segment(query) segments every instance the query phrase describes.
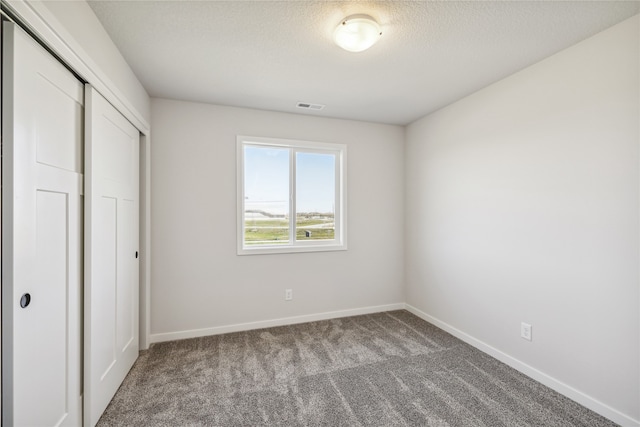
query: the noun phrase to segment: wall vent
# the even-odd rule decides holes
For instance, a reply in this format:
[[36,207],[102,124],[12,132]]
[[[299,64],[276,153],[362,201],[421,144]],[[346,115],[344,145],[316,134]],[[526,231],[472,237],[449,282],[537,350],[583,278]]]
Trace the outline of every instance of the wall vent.
[[310,110],[322,110],[325,106],[326,105],[316,104],[306,103],[302,102],[298,102],[297,105],[298,108]]

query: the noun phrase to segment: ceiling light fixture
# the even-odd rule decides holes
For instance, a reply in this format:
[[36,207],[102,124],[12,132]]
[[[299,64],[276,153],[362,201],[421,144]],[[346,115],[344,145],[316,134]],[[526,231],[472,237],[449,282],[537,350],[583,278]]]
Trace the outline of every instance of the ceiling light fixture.
[[337,45],[346,50],[352,52],[360,52],[369,48],[379,40],[382,34],[379,24],[371,16],[360,14],[349,16],[341,21],[334,32],[334,40]]

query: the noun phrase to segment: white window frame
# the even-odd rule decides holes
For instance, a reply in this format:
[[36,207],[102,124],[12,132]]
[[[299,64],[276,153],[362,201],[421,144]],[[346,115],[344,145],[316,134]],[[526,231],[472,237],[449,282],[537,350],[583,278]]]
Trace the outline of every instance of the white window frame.
[[[294,253],[305,252],[338,251],[347,249],[347,229],[346,225],[347,211],[346,197],[347,193],[347,175],[346,171],[347,145],[328,143],[237,135],[237,255]],[[245,214],[244,203],[245,199],[244,188],[244,146],[259,146],[289,149],[289,240],[289,244],[265,245],[254,246],[244,244],[245,220]],[[295,169],[296,165],[296,152],[313,153],[330,153],[336,155],[335,180],[335,210],[334,217],[335,231],[333,240],[312,240],[296,241],[295,237],[296,183]]]

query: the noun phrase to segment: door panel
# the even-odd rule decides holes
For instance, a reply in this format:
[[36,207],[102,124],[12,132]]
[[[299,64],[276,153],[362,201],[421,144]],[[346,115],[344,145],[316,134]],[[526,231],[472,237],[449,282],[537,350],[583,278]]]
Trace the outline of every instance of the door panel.
[[93,320],[92,332],[100,340],[94,340],[95,346],[95,369],[99,378],[103,378],[115,364],[117,355],[115,322],[111,321],[116,311],[117,276],[117,247],[116,243],[117,231],[117,199],[110,197],[100,197],[97,205],[93,206],[96,221],[99,225],[96,229],[96,233],[92,236],[95,241],[95,258],[100,260],[99,271],[96,267],[92,297],[99,303],[91,306]]
[[[67,325],[68,302],[66,297],[68,290],[67,272],[68,232],[67,218],[69,213],[68,194],[45,191],[36,191],[36,242],[36,258],[40,263],[35,276],[36,283],[45,284],[37,293],[33,292],[32,312],[20,310],[17,314],[23,318],[25,329],[31,331],[29,340],[24,344],[27,357],[16,358],[16,370],[20,372],[29,372],[29,376],[21,378],[16,383],[17,395],[28,396],[36,402],[47,402],[30,418],[16,417],[16,424],[20,424],[21,420],[35,422],[39,425],[58,425],[61,415],[68,412],[68,396],[66,392],[69,385],[66,364],[69,355],[66,346],[58,345],[68,340]],[[37,352],[42,345],[49,350],[45,357]],[[48,387],[40,387],[41,382],[47,383]],[[46,305],[54,309],[45,309]]]
[[85,425],[94,426],[138,356],[139,345],[138,332],[138,306],[139,284],[137,251],[138,247],[138,198],[139,132],[98,93],[87,85],[85,101],[86,108],[85,161],[86,168],[85,243],[85,391],[84,411]]
[[[129,255],[124,257],[123,262],[118,271],[120,276],[118,280],[117,305],[119,312],[117,319],[117,338],[118,336],[117,348],[123,353],[127,351],[128,347],[133,345],[138,346],[137,338],[138,334],[138,323],[137,296],[139,293],[138,286],[131,286],[132,281],[137,284],[137,260],[134,254],[137,249],[136,244],[133,239],[121,239],[118,243],[122,246],[118,248],[120,253]],[[137,210],[133,200],[127,199],[123,199],[120,203],[121,214],[125,218],[136,218],[137,214]],[[121,225],[122,228],[121,233],[125,236],[137,235],[137,230],[132,220],[126,220]]]
[[[20,29],[10,23],[3,22],[2,99],[3,180],[2,203],[3,232],[2,239],[2,253],[3,425],[30,426],[78,426],[82,421],[81,360],[81,293],[82,178],[83,85],[63,66]],[[21,308],[21,295],[30,294],[30,303]]]
[[[33,107],[37,108],[36,158],[39,163],[46,164],[70,171],[81,171],[83,167],[82,144],[78,144],[77,141],[83,141],[82,128],[77,128],[76,123],[81,123],[83,119],[83,110],[76,108],[76,99],[83,99],[83,92],[75,93],[73,98],[69,96],[69,91],[75,91],[83,85],[69,89],[65,92],[44,76],[38,73],[33,90],[42,96],[55,102],[40,103]],[[61,132],[66,135],[74,135],[74,138],[66,138],[62,140],[56,136]],[[74,117],[73,121],[68,120],[67,117]]]

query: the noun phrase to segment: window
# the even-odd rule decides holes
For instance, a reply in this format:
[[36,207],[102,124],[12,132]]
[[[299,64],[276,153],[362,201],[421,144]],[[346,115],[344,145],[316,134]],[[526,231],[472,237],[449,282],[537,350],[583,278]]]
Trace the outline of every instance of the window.
[[342,250],[346,249],[346,145],[239,136],[237,140],[238,254],[280,253]]

